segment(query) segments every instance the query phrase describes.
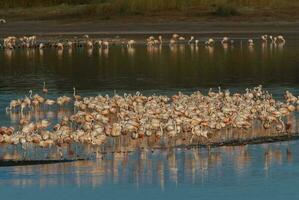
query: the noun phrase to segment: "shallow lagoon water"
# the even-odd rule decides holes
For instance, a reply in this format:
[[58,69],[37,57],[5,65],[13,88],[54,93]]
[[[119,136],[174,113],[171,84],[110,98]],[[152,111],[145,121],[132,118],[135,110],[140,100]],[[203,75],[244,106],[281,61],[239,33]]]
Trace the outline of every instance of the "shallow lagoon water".
[[299,195],[297,190],[299,169],[299,154],[297,141],[286,142],[269,144],[214,148],[209,151],[205,149],[176,149],[150,152],[140,151],[128,154],[113,154],[105,155],[102,160],[92,161],[82,161],[70,163],[35,166],[14,167],[0,168],[1,195],[10,199],[77,199],[90,198],[113,199],[220,199],[234,199],[238,198],[247,199],[296,199]]
[[[216,90],[218,86],[235,91],[242,91],[247,87],[253,87],[261,84],[273,94],[275,98],[281,99],[286,88],[299,95],[299,39],[293,36],[288,41],[284,47],[256,44],[252,49],[248,48],[245,38],[241,46],[239,38],[233,47],[224,48],[219,44],[212,48],[207,48],[202,45],[197,48],[186,45],[179,45],[173,48],[166,45],[159,49],[146,49],[144,45],[138,45],[133,49],[128,50],[119,46],[112,46],[107,50],[95,50],[77,49],[72,51],[42,50],[0,50],[0,110],[1,124],[12,124],[10,116],[5,114],[4,110],[10,100],[25,96],[30,88],[35,92],[41,92],[43,81],[46,81],[49,92],[48,97],[53,98],[65,94],[71,95],[73,85],[77,88],[80,95],[108,94],[140,91],[146,95],[157,94],[171,95],[179,91],[190,93],[199,89],[205,93],[211,86]],[[209,152],[203,149],[179,149],[150,152],[136,152],[126,155],[107,155],[101,160],[37,166],[15,167],[0,168],[0,190],[2,197],[13,199],[35,199],[39,198],[50,199],[81,199],[86,197],[114,199],[214,199],[233,199],[237,198],[248,199],[256,198],[267,199],[297,198],[299,194],[297,191],[299,168],[297,141],[282,143],[214,148]]]

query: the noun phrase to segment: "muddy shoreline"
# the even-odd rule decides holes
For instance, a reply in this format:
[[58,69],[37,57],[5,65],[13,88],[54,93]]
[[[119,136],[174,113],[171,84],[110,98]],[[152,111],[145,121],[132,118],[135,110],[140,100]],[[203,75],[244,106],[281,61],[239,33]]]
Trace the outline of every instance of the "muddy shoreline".
[[274,34],[277,33],[295,34],[299,33],[299,21],[289,22],[282,21],[264,22],[254,22],[216,21],[209,22],[199,21],[180,21],[158,22],[132,22],[110,21],[68,21],[64,20],[58,21],[51,20],[47,21],[39,20],[41,21],[12,21],[5,24],[0,24],[0,36],[15,35],[28,35],[32,34],[40,36],[48,36],[81,35],[85,34],[96,35],[124,35],[164,34],[178,33],[201,34],[247,34],[251,35],[265,33],[270,33]]
[[299,134],[289,134],[285,135],[273,136],[254,138],[255,139],[239,140],[231,140],[231,141],[215,143],[203,145],[191,145],[191,147],[197,147],[195,146],[206,147],[212,147],[231,146],[238,146],[255,144],[259,144],[272,143],[288,141],[297,140],[299,139]]
[[49,164],[64,163],[68,163],[78,161],[82,161],[80,160],[0,160],[0,167],[20,166],[33,165],[40,165]]

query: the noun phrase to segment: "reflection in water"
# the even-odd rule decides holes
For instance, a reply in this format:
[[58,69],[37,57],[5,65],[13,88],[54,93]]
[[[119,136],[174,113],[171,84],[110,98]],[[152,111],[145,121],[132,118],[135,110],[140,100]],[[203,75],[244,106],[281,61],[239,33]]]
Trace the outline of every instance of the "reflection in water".
[[57,52],[58,59],[62,59],[63,55],[63,49],[58,49]]
[[101,53],[102,54],[104,58],[108,58],[109,54],[109,48],[104,48]]
[[214,54],[214,47],[212,46],[206,46],[205,48],[207,49],[208,55],[212,58]]
[[[109,48],[94,48],[86,49],[82,48],[76,49],[68,48],[56,50],[52,49],[17,49],[13,51],[8,49],[0,53],[0,68],[2,72],[0,78],[7,78],[6,83],[0,82],[1,90],[11,90],[28,89],[28,85],[33,85],[33,90],[37,89],[40,81],[47,79],[48,86],[55,92],[61,92],[61,90],[70,90],[74,85],[81,90],[95,91],[120,89],[125,90],[165,90],[179,88],[191,88],[217,86],[226,86],[235,87],[261,84],[266,85],[279,84],[283,81],[293,85],[298,85],[298,75],[296,67],[298,65],[297,52],[297,40],[291,41],[286,46],[263,43],[256,43],[251,48],[247,43],[240,45],[238,41],[234,44],[216,44],[212,46],[179,44],[170,46],[166,44],[154,46],[137,45],[133,47],[113,46]],[[22,83],[16,81],[20,77],[24,79]],[[13,85],[19,87],[11,87]]]
[[227,43],[223,43],[222,45],[225,55],[227,54],[229,46],[231,46]]
[[254,46],[252,45],[253,46],[248,46],[249,53],[253,53],[254,51]]
[[273,144],[242,146],[217,148],[209,150],[201,149],[180,149],[148,151],[138,151],[130,153],[115,153],[105,154],[101,160],[82,161],[67,163],[36,166],[29,166],[5,168],[0,168],[1,173],[8,172],[9,179],[0,179],[0,185],[8,184],[16,186],[25,186],[38,185],[41,187],[52,185],[61,185],[70,184],[79,186],[84,185],[89,185],[93,187],[100,187],[104,184],[133,184],[140,188],[150,185],[158,185],[162,190],[170,185],[175,185],[179,188],[181,184],[202,185],[209,184],[210,180],[225,179],[229,177],[249,177],[256,171],[264,171],[264,176],[268,176],[272,167],[288,164],[292,164],[294,161],[299,162],[293,155],[293,150],[297,156],[298,152],[295,148],[298,142],[292,142],[288,144]]
[[69,57],[72,57],[73,49],[72,48],[68,48],[67,51]]
[[44,54],[44,50],[43,49],[39,49],[39,55],[42,57]]
[[[69,48],[57,50],[45,49],[22,49],[0,51],[0,98],[1,102],[0,109],[4,110],[10,99],[15,99],[26,94],[29,89],[36,91],[41,91],[43,81],[46,81],[49,89],[49,98],[54,98],[62,94],[71,93],[74,85],[79,91],[80,95],[85,95],[111,92],[115,90],[127,91],[132,90],[141,90],[151,94],[155,92],[170,94],[179,90],[191,92],[200,88],[206,88],[220,85],[235,90],[241,90],[249,85],[263,84],[270,87],[269,91],[275,95],[281,95],[283,90],[280,83],[284,83],[298,94],[297,86],[299,85],[298,62],[298,40],[291,41],[284,46],[264,43],[255,43],[254,47],[249,47],[247,43],[241,43],[237,40],[233,46],[228,44],[210,46],[196,45],[187,45],[179,44],[170,46],[166,44],[154,46],[137,45],[130,48],[118,46],[112,46],[108,48],[74,49]],[[1,112],[1,124],[10,123],[15,124],[19,118],[37,121],[46,117],[55,124],[55,120],[72,113],[66,109],[54,110],[25,113],[21,115],[11,112],[6,115]],[[170,173],[173,180],[177,179],[179,166],[176,162],[177,155],[169,155],[171,162],[166,167],[161,163],[155,167],[159,170],[159,176],[164,176],[165,169],[171,168]],[[186,162],[186,165],[199,166],[203,169],[207,169],[207,164],[213,160],[222,163],[222,159],[214,154],[205,161],[200,155],[193,155],[193,164]],[[249,165],[250,154],[244,149],[239,153],[245,155],[234,161],[236,168],[241,169]],[[288,120],[295,125],[289,130],[293,132],[298,131],[295,117],[290,116]],[[140,144],[129,143],[126,147],[133,149]],[[249,133],[254,137],[256,130]],[[165,185],[165,181],[161,180],[160,185]],[[237,140],[245,135],[239,134]],[[203,160],[198,164],[197,159]],[[194,170],[193,174],[198,173]]]
[[134,57],[135,53],[135,48],[133,47],[128,47],[127,52],[128,50],[128,54],[130,57]]

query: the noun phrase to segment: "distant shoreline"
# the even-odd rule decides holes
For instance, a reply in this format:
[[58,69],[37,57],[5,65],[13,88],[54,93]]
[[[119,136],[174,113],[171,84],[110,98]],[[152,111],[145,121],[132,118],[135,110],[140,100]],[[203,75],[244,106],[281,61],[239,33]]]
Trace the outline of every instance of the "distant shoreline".
[[25,35],[34,34],[38,36],[71,35],[80,35],[84,34],[97,35],[108,35],[127,34],[129,35],[134,34],[138,35],[151,34],[170,34],[174,33],[207,34],[245,34],[250,35],[266,33],[278,34],[283,33],[295,34],[299,33],[299,21],[289,22],[284,21],[256,22],[215,21],[206,22],[202,21],[173,21],[151,22],[126,21],[114,20],[31,20],[27,21],[21,20],[9,21],[5,24],[0,24],[0,35],[1,37],[9,35]]

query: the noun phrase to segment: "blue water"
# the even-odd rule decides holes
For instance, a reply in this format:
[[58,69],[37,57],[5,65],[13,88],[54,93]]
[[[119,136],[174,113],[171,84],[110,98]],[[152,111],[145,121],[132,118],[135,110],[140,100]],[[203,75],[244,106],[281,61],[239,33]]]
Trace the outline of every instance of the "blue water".
[[[241,47],[239,39],[234,46],[227,49],[218,44],[212,49],[207,49],[202,45],[196,49],[183,45],[171,50],[167,44],[160,50],[147,50],[144,45],[137,45],[133,52],[115,45],[106,51],[79,49],[70,52],[66,50],[62,52],[47,49],[43,51],[31,50],[0,51],[0,125],[14,125],[14,120],[20,116],[13,113],[6,115],[4,111],[10,100],[20,98],[28,94],[29,89],[40,93],[45,80],[49,91],[47,98],[52,99],[64,94],[72,95],[72,86],[76,87],[79,94],[83,96],[119,92],[117,93],[142,91],[145,95],[158,94],[170,95],[182,91],[188,94],[199,89],[205,92],[211,87],[217,89],[218,85],[223,88],[241,92],[246,88],[261,84],[272,93],[276,99],[282,99],[286,89],[299,96],[299,43],[298,36],[293,35],[291,39],[287,36],[287,44],[279,48],[268,45],[264,47],[258,42],[251,50],[245,45]],[[73,199],[146,199],[229,199],[299,199],[299,155],[298,140],[280,143],[216,148],[209,150],[203,149],[178,149],[150,152],[137,152],[119,155],[105,155],[101,160],[48,165],[0,168],[0,199]],[[34,120],[51,116],[58,117],[57,111],[46,110],[38,113],[31,113],[30,119]],[[64,110],[59,114],[65,114]]]
[[298,185],[299,165],[299,156],[298,141],[285,142],[269,144],[214,148],[209,151],[204,149],[176,149],[164,151],[147,152],[145,151],[119,155],[105,155],[102,160],[92,161],[81,161],[73,163],[56,164],[35,166],[11,167],[0,168],[0,186],[1,197],[8,199],[82,199],[86,198],[107,199],[226,199],[299,199]]

